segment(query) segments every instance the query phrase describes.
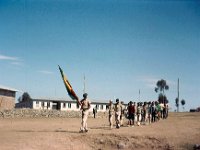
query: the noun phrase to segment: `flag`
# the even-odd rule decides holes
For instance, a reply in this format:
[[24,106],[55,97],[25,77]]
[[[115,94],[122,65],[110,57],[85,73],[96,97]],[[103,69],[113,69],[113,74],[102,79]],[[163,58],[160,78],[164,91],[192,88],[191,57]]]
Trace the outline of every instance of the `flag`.
[[79,100],[76,94],[72,88],[72,87],[67,79],[67,78],[64,74],[62,69],[61,69],[59,65],[58,65],[62,78],[67,91],[69,96],[74,100],[78,100],[77,101]]

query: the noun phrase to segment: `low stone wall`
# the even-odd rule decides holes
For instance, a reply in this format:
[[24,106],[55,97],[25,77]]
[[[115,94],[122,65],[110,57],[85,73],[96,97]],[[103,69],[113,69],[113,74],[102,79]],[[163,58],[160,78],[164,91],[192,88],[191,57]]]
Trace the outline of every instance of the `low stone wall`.
[[[49,118],[47,117],[52,118],[58,117],[61,118],[80,118],[81,116],[81,111],[67,111],[49,110],[43,110],[25,109],[13,109],[11,110],[0,110],[0,118],[43,118],[41,117]],[[107,116],[107,112],[98,112],[96,115],[97,119],[99,117],[105,117]],[[89,114],[89,117],[93,117],[93,113],[91,111]]]

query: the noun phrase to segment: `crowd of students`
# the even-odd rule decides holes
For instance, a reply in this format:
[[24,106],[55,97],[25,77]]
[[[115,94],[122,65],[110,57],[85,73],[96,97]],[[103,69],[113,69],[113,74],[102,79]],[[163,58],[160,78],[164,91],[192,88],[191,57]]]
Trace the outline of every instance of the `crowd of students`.
[[127,125],[130,126],[134,127],[135,125],[139,126],[142,124],[144,125],[153,123],[160,120],[162,117],[162,119],[166,119],[168,116],[168,104],[156,101],[148,102],[134,102],[130,101],[126,107],[123,102],[122,100],[120,103],[119,99],[116,99],[116,103],[115,104],[110,100],[108,108],[109,112],[109,122],[111,130],[113,127],[113,119],[115,119],[116,124],[116,128],[118,128],[118,130],[121,126],[125,126],[125,118],[129,119],[128,120]]

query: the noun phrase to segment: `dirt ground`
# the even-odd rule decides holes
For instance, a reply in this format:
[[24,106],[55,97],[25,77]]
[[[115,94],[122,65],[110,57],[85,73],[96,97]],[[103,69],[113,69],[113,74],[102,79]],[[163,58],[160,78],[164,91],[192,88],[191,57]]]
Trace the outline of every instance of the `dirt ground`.
[[51,150],[113,150],[121,149],[128,150],[135,149],[133,150],[152,149],[193,149],[194,144],[200,144],[200,113],[170,113],[168,120],[161,120],[158,122],[146,125],[131,127],[124,126],[119,129],[109,129],[107,117],[103,118],[89,118],[88,121],[89,133],[79,133],[81,118],[46,118],[6,119],[0,118],[0,150],[42,150],[46,149]]

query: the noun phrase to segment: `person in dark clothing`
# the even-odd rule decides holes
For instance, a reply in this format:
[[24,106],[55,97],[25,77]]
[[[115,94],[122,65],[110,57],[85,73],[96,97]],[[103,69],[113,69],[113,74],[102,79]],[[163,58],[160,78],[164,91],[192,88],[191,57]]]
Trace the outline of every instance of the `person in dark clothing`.
[[132,101],[130,101],[128,107],[128,117],[129,121],[128,122],[128,126],[131,125],[129,126],[134,125],[134,119],[135,115],[134,117],[135,109],[135,108]]
[[93,111],[94,118],[96,118],[96,115],[97,111],[95,107],[94,106]]

